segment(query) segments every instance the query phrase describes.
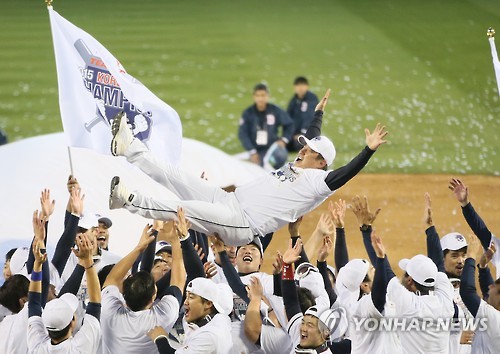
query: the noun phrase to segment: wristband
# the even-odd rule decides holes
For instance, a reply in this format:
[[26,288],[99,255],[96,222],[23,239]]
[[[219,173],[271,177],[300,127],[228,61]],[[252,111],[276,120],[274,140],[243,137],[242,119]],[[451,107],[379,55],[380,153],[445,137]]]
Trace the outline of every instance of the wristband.
[[38,272],[33,271],[31,274],[31,281],[41,281],[42,279],[42,271]]
[[93,264],[88,267],[84,267],[85,270],[87,270],[94,267],[95,263],[96,262],[92,263]]
[[190,236],[189,232],[188,231],[187,235],[182,235],[180,238],[179,237],[180,241],[184,241],[188,239]]
[[294,280],[294,273],[293,264],[285,264],[284,262],[283,267],[282,276],[282,280]]

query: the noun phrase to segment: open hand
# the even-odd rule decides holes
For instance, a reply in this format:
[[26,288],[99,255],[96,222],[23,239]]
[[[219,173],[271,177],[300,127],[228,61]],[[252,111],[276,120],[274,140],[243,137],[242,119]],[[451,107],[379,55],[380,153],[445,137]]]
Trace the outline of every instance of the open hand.
[[35,239],[41,241],[42,243],[45,242],[45,225],[46,219],[42,212],[38,212],[38,210],[37,210],[33,212],[32,222]]
[[326,235],[323,239],[323,243],[322,244],[318,250],[317,261],[322,262],[326,261],[332,252],[334,245],[333,247],[334,244],[331,237]]
[[495,242],[491,242],[489,248],[482,254],[480,258],[479,265],[481,268],[485,268],[487,265],[492,259],[496,251],[496,246]]
[[185,215],[184,209],[182,207],[178,207],[177,212],[178,221],[175,222],[175,226],[177,234],[180,239],[185,239],[189,234],[189,229],[191,225],[189,221],[187,219]]
[[279,251],[277,251],[276,258],[273,263],[273,274],[276,274],[274,275],[281,273],[283,268],[283,257]]
[[460,180],[455,178],[452,178],[449,185],[449,189],[453,192],[456,198],[460,203],[462,207],[464,207],[469,203],[468,194],[468,189],[466,185]]
[[217,253],[219,253],[225,251],[225,245],[221,238],[216,234],[213,235],[208,237],[213,247]]
[[319,219],[316,227],[316,231],[317,231],[323,235],[333,235],[335,232],[335,226],[333,222],[331,217],[327,214],[322,214]]
[[386,252],[385,247],[382,241],[381,237],[378,236],[375,229],[374,228],[371,234],[371,242],[376,254],[378,258],[385,258]]
[[292,240],[289,241],[289,246],[287,250],[283,255],[283,261],[284,263],[289,265],[295,262],[301,258],[300,254],[302,250],[302,246],[303,246],[301,239],[298,239],[295,245],[295,246],[292,247]]
[[55,200],[50,201],[50,190],[48,189],[44,189],[41,193],[40,202],[41,206],[42,214],[47,220],[53,214],[55,206]]
[[263,295],[263,287],[258,277],[252,276],[248,285],[247,286],[247,292],[248,296],[251,300],[254,299],[261,299]]
[[381,210],[379,207],[373,214],[370,210],[368,202],[368,199],[365,195],[363,201],[361,199],[357,194],[353,199],[353,203],[351,207],[354,213],[358,220],[359,226],[366,225],[372,225]]
[[80,188],[74,188],[73,190],[72,188],[69,204],[70,204],[71,212],[75,214],[76,215],[80,216],[83,214],[84,206],[84,202],[85,196],[82,192]]
[[329,202],[329,210],[334,224],[336,228],[344,228],[344,224],[345,214],[347,208],[345,200],[339,199],[338,202],[332,203],[334,202]]
[[424,195],[425,200],[424,215],[424,222],[427,227],[427,228],[433,226],[432,207],[432,203],[430,195],[427,191]]
[[387,141],[383,139],[388,135],[388,133],[385,129],[385,126],[382,126],[379,122],[372,133],[370,133],[369,129],[365,129],[366,143],[367,146],[373,151],[377,150],[378,147],[383,144],[387,143]]

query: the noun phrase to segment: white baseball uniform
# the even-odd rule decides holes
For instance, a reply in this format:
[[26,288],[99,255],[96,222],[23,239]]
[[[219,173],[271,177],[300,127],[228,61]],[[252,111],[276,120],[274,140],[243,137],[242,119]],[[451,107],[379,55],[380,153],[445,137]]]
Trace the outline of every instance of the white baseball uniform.
[[231,245],[244,245],[252,241],[255,235],[263,236],[278,229],[314,209],[333,193],[325,182],[325,178],[331,172],[317,169],[301,169],[288,164],[280,169],[237,188],[234,193],[228,193],[200,178],[192,177],[178,168],[163,163],[155,158],[139,139],[134,139],[124,155],[128,161],[138,167],[145,173],[179,197],[182,201],[166,200],[161,201],[134,192],[134,199],[125,208],[130,211],[151,219],[171,220],[175,219],[178,205],[186,209],[188,217],[192,223],[192,228],[198,231],[210,234],[218,233],[225,243]]
[[87,313],[84,318],[84,322],[78,333],[66,340],[56,345],[52,345],[44,324],[41,317],[37,316],[32,316],[28,321],[28,348],[30,353],[42,354],[57,353],[87,353],[91,354],[96,353],[101,337],[101,330],[99,322],[95,317]]
[[0,324],[0,354],[23,353],[27,353],[28,351],[27,337],[28,319],[28,303],[26,302],[23,308],[19,313],[10,315],[4,318],[4,319]]
[[168,333],[178,317],[179,311],[179,302],[174,296],[170,295],[163,296],[161,300],[157,302],[149,309],[135,312],[131,310],[125,305],[122,295],[119,291],[118,287],[111,285],[103,289],[102,294],[102,308],[101,317],[102,339],[102,349],[103,353],[121,354],[130,353],[153,353],[157,352],[156,344],[145,334],[156,326],[162,326]]
[[197,325],[189,324],[183,321],[185,333],[184,342],[182,346],[174,352],[178,354],[232,354],[233,344],[231,336],[229,334],[231,330],[231,322],[228,316],[221,314],[216,314],[211,320],[211,321],[199,328]]
[[420,320],[427,319],[433,321],[428,325],[426,330],[416,330],[398,331],[404,353],[419,353],[424,354],[428,353],[441,354],[445,354],[449,353],[450,332],[445,330],[439,330],[437,322],[438,319],[448,319],[452,318],[454,313],[453,300],[454,295],[452,286],[446,274],[439,272],[436,278],[434,294],[421,296],[409,291],[402,285],[397,277],[393,277],[389,282],[387,289],[387,299],[395,304],[397,318],[415,319]]
[[476,317],[480,319],[487,319],[486,323],[487,327],[486,331],[482,332],[476,332],[476,334],[473,343],[472,353],[497,354],[500,349],[500,311],[496,309],[483,300],[481,300]]
[[349,336],[351,340],[351,354],[362,354],[366,353],[375,354],[382,354],[401,353],[402,350],[400,341],[395,332],[381,331],[376,330],[369,331],[366,327],[362,325],[357,328],[355,318],[358,319],[358,323],[367,319],[373,319],[380,320],[384,317],[397,316],[395,312],[394,304],[385,302],[384,315],[379,312],[373,303],[371,295],[361,296],[361,299],[351,308],[352,316],[349,316]]
[[5,317],[12,314],[10,310],[9,310],[5,307],[2,305],[0,305],[0,323],[2,322]]
[[[450,333],[450,353],[465,354],[471,354],[471,345],[464,344],[460,344],[462,334],[462,330],[452,330]],[[474,318],[463,302],[459,293],[459,288],[454,288],[454,298],[453,300],[457,306],[458,310],[458,318],[462,320],[468,320]]]

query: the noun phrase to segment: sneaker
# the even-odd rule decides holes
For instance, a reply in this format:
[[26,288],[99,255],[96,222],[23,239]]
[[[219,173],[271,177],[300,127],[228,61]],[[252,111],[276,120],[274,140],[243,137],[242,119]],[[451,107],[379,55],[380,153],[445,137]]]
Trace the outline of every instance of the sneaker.
[[109,209],[118,209],[124,207],[125,205],[130,204],[134,197],[134,195],[128,192],[127,188],[120,182],[120,177],[116,176],[112,178],[110,189],[109,204]]
[[115,117],[112,124],[111,129],[112,135],[113,137],[111,143],[111,151],[112,155],[117,156],[123,156],[126,150],[132,142],[134,138],[133,134],[128,125],[128,121],[126,113],[120,111]]

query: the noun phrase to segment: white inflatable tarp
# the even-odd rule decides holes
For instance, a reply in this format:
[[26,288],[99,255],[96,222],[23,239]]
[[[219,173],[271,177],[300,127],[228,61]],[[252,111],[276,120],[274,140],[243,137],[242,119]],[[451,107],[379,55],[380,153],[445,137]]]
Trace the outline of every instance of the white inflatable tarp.
[[[0,162],[2,166],[0,177],[0,265],[6,252],[13,247],[28,246],[32,238],[32,229],[31,220],[33,211],[40,208],[39,203],[40,193],[43,188],[50,188],[52,198],[56,200],[56,209],[50,220],[48,240],[49,248],[54,247],[63,230],[63,222],[68,196],[66,184],[70,170],[67,146],[63,132],[26,139],[0,147]],[[162,198],[177,199],[172,194],[122,158],[102,155],[87,149],[72,148],[71,152],[75,176],[77,177],[85,195],[85,212],[92,212],[109,217],[113,223],[110,232],[110,251],[124,256],[135,246],[144,226],[149,221],[125,210],[108,210],[109,185],[112,177],[118,175],[131,190],[137,189],[146,194]],[[180,166],[188,173],[199,176],[204,172],[209,181],[220,187],[243,184],[266,173],[263,169],[256,165],[236,159],[217,149],[201,142],[184,138]]]

